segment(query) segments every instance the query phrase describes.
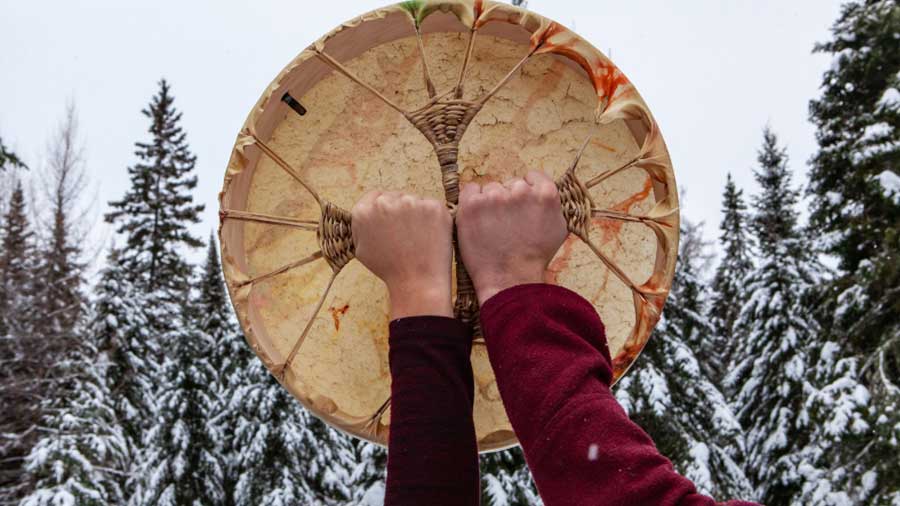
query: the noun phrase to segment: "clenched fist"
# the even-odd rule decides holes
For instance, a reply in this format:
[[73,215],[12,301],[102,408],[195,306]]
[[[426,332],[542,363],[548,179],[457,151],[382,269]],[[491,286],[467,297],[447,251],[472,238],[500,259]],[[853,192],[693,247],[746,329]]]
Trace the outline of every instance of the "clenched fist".
[[386,284],[391,299],[391,319],[421,315],[452,316],[451,292],[452,218],[444,204],[438,201],[395,192],[373,192],[366,193],[352,209],[352,233],[355,245],[356,258]]
[[521,284],[542,282],[544,271],[568,234],[556,185],[550,178],[541,172],[532,171],[524,178],[514,178],[502,184],[491,182],[482,188],[476,184],[464,185],[461,189],[456,219],[457,231],[461,255],[473,282],[479,302],[482,304],[493,295],[506,288]]

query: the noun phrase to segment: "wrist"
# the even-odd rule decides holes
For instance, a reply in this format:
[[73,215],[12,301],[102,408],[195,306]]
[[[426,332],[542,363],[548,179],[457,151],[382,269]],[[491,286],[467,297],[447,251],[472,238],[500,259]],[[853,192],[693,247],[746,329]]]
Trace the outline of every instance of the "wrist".
[[452,317],[453,311],[451,297],[450,281],[430,278],[410,281],[392,282],[387,285],[390,299],[390,316],[392,320],[406,317],[430,315]]
[[501,291],[519,285],[544,282],[544,269],[532,266],[487,273],[481,276],[477,280],[473,280],[479,305],[483,305],[487,300]]

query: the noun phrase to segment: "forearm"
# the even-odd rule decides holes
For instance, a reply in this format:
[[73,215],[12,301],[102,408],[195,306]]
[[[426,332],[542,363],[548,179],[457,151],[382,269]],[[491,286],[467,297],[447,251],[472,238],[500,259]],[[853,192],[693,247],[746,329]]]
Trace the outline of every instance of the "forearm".
[[481,313],[482,328],[501,396],[542,498],[547,506],[578,504],[679,505],[714,505],[713,499],[698,494],[692,483],[675,472],[670,462],[658,452],[649,436],[629,419],[610,391],[612,368],[602,324],[593,306],[573,292],[553,285],[533,284],[518,286],[502,291],[483,305]]
[[393,320],[390,325],[389,358],[392,379],[391,417],[389,440],[387,485],[385,506],[418,504],[465,506],[478,504],[480,493],[477,449],[472,414],[474,391],[470,359],[471,334],[459,321],[441,316],[418,316]]

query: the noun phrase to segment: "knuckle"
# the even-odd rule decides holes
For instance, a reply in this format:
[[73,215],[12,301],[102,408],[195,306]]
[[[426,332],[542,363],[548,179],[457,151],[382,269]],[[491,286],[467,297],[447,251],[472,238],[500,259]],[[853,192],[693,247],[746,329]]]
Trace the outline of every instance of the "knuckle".
[[371,214],[371,205],[367,203],[361,202],[357,202],[351,210],[351,218],[353,221],[364,220]]
[[484,192],[489,193],[490,193],[503,190],[503,186],[498,182],[495,181],[491,181],[484,186]]
[[537,189],[537,192],[540,198],[546,202],[558,201],[558,191],[557,187],[553,184],[548,182],[548,183],[540,185]]
[[467,216],[473,213],[477,213],[484,204],[486,200],[485,194],[481,193],[477,194],[474,194],[468,198],[465,202],[461,203],[457,212],[457,218],[463,214]]

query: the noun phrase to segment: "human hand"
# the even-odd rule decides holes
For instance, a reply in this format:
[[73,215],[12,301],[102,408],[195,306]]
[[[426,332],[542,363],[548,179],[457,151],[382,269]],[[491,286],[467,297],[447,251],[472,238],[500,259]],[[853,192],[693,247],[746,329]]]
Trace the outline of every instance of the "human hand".
[[520,284],[542,282],[545,269],[568,235],[557,188],[553,181],[542,172],[532,171],[524,178],[514,178],[502,184],[491,182],[482,188],[477,184],[466,184],[461,189],[456,219],[457,232],[462,258],[472,279],[480,304],[503,289]]
[[387,285],[391,303],[391,319],[425,314],[452,317],[451,291],[452,217],[444,204],[438,201],[400,193],[372,191],[363,196],[352,209],[352,230],[356,258]]

